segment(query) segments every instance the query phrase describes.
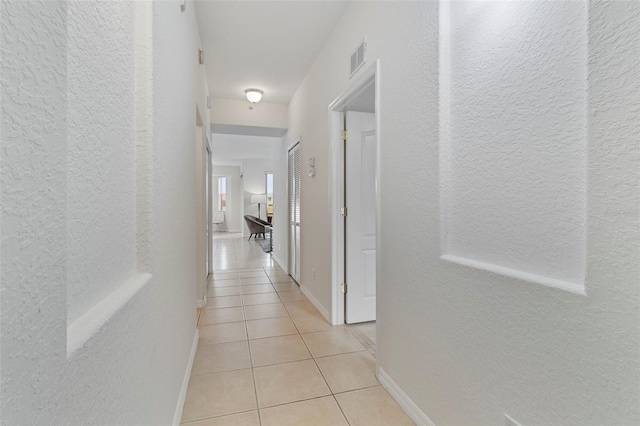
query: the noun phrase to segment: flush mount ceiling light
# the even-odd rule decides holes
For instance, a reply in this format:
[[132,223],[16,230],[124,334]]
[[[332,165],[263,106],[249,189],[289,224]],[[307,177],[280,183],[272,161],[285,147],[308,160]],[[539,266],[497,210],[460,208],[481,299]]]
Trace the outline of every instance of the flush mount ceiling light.
[[261,99],[264,92],[262,90],[254,88],[250,88],[245,90],[245,93],[248,100],[252,103],[258,103]]

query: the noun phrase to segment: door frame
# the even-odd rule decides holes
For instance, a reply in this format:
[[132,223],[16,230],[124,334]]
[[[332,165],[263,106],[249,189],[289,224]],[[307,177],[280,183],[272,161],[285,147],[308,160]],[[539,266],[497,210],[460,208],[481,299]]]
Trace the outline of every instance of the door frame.
[[[379,268],[381,255],[380,244],[380,139],[381,132],[380,115],[380,58],[367,68],[361,70],[361,76],[351,83],[348,88],[331,103],[328,108],[331,140],[330,149],[330,158],[331,168],[329,176],[331,231],[331,293],[332,297],[331,312],[331,321],[333,325],[340,325],[345,323],[345,297],[340,288],[344,280],[345,264],[345,225],[340,210],[344,202],[345,163],[342,137],[345,107],[373,82],[375,91],[375,128],[377,140],[376,153],[376,192],[375,196],[376,216],[376,277],[380,276]],[[379,294],[379,280],[376,280],[376,294]]]
[[207,189],[205,197],[207,216],[207,270],[208,280],[213,273],[213,226],[212,222],[213,216],[213,200],[212,196],[213,192],[212,186],[213,184],[213,163],[212,165],[213,155],[210,139],[207,131],[205,150],[206,160],[206,169]]
[[195,222],[197,231],[196,234],[196,258],[195,263],[196,275],[196,307],[199,308],[206,306],[207,300],[207,281],[209,273],[207,265],[208,230],[206,204],[207,199],[206,188],[206,174],[207,148],[209,145],[209,140],[199,108],[196,103],[195,108],[195,153],[194,164],[196,199],[196,213]]

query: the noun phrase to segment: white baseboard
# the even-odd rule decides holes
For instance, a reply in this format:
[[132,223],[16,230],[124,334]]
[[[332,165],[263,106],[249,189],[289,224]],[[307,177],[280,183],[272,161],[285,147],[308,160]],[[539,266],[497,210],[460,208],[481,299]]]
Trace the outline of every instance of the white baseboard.
[[411,419],[418,425],[431,426],[436,426],[428,417],[425,413],[420,410],[420,409],[388,375],[381,367],[378,370],[377,378],[382,385],[391,395]]
[[191,351],[186,369],[175,412],[173,422],[172,424],[175,426],[179,426],[182,416],[188,387],[192,369],[198,345],[199,337],[199,333],[197,328],[196,328],[192,345]]
[[283,270],[288,272],[288,270],[286,264],[275,255],[273,254],[273,250],[271,254],[273,260],[280,266]]
[[331,325],[331,317],[329,313],[320,303],[307,288],[300,284],[300,290],[328,322]]
[[196,306],[198,309],[206,307],[207,302],[207,298],[206,296],[202,299],[198,299],[197,302]]

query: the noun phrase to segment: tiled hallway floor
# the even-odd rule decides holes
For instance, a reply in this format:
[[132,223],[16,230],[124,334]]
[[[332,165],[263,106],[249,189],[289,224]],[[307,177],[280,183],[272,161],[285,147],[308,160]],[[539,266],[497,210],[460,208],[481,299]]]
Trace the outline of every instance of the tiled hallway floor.
[[[200,338],[181,421],[190,425],[385,425],[414,425],[375,377],[375,323],[336,327],[329,325],[300,291],[297,284],[254,243],[239,238],[215,239],[215,262],[219,263],[208,288],[209,300],[206,308],[199,311],[198,323]],[[223,264],[234,266],[224,269]]]

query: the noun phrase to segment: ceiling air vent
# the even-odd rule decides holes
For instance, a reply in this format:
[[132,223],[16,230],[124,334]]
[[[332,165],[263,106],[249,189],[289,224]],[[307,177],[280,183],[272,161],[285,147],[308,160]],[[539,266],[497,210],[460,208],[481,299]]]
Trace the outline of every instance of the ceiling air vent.
[[350,63],[350,78],[364,65],[366,58],[366,40],[363,40],[353,52],[351,56]]

